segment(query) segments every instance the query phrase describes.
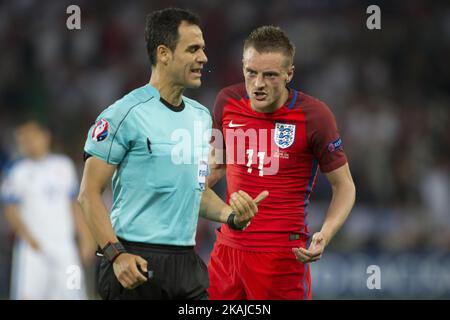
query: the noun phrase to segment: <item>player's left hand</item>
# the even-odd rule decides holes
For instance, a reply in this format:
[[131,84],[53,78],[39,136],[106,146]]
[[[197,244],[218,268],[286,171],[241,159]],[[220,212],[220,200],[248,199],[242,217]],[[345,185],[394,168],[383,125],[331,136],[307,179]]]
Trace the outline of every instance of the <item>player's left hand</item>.
[[302,248],[293,248],[292,250],[295,255],[297,260],[303,263],[308,263],[316,261],[321,258],[325,248],[326,244],[326,240],[324,236],[321,232],[318,232],[313,235],[311,243],[308,249]]

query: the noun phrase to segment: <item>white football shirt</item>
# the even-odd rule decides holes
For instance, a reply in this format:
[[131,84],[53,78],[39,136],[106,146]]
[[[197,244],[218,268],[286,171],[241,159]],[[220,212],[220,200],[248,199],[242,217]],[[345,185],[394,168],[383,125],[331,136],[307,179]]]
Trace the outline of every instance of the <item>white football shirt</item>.
[[73,243],[75,235],[73,218],[71,205],[78,192],[78,182],[76,171],[73,163],[67,156],[51,154],[40,160],[25,159],[17,161],[8,172],[2,184],[2,202],[7,203],[14,203],[18,205],[21,218],[38,242],[47,249],[60,248],[62,243]]

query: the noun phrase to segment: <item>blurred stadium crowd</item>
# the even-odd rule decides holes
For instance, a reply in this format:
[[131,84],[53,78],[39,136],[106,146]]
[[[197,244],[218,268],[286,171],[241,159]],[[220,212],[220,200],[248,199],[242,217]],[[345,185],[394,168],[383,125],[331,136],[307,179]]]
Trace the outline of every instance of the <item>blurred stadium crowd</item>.
[[[87,131],[100,111],[130,90],[146,83],[149,79],[150,69],[144,42],[145,13],[168,6],[178,6],[192,9],[201,15],[208,59],[201,89],[185,93],[212,108],[215,96],[222,87],[242,80],[241,59],[243,40],[254,27],[265,24],[278,25],[285,29],[296,46],[295,74],[292,86],[325,101],[335,113],[357,189],[357,203],[347,223],[331,244],[329,251],[346,252],[384,252],[395,253],[420,252],[449,252],[450,244],[450,167],[450,7],[443,2],[409,1],[305,1],[301,0],[229,1],[47,1],[18,0],[0,2],[0,166],[17,157],[13,136],[14,123],[18,115],[30,112],[48,123],[54,135],[55,150],[69,155],[78,165],[80,176],[83,168],[82,153]],[[12,239],[11,231],[0,214],[0,298],[7,298],[8,277]],[[321,224],[331,194],[325,176],[319,176],[312,198],[310,229],[313,233]],[[201,220],[198,235],[198,249],[206,261],[215,237],[213,224]],[[376,3],[381,7],[383,29],[371,31],[366,28],[366,6]],[[66,7],[75,3],[81,7],[81,30],[66,29]],[[223,183],[216,189],[223,195]]]

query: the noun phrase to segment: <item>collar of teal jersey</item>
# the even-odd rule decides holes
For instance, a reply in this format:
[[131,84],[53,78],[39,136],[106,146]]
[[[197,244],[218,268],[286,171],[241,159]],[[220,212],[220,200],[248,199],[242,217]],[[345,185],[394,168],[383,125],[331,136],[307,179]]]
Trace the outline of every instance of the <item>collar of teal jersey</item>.
[[184,100],[183,99],[180,106],[176,106],[172,105],[161,97],[159,91],[154,87],[151,84],[147,83],[144,87],[145,91],[151,96],[155,97],[155,98],[160,100],[167,108],[175,112],[180,112],[184,110],[185,106]]
[[160,96],[160,101],[168,108],[172,111],[175,112],[180,112],[184,110],[185,106],[185,104],[183,100],[179,106],[176,106],[171,104],[167,101],[161,97]]

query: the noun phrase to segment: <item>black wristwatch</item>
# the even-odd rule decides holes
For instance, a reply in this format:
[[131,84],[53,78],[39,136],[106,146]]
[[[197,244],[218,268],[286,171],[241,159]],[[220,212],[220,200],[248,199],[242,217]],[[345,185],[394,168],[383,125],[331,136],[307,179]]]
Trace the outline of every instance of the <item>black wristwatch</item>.
[[230,228],[234,230],[241,231],[248,227],[248,225],[250,224],[250,220],[244,227],[241,228],[236,225],[234,221],[234,218],[236,215],[233,210],[228,217],[227,220],[227,224]]
[[123,245],[119,242],[114,243],[108,242],[102,250],[103,256],[111,263],[113,263],[117,258],[120,254],[125,253],[127,252]]

